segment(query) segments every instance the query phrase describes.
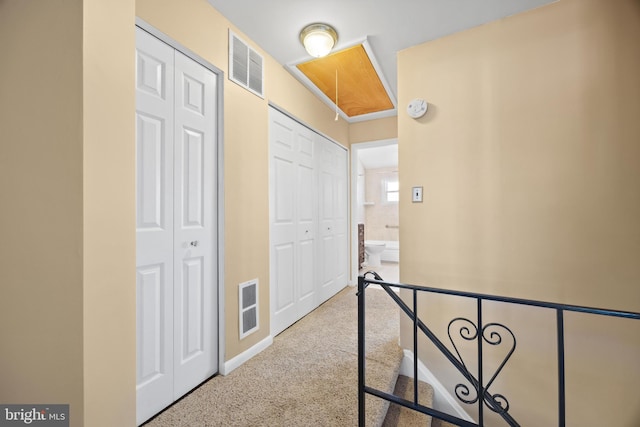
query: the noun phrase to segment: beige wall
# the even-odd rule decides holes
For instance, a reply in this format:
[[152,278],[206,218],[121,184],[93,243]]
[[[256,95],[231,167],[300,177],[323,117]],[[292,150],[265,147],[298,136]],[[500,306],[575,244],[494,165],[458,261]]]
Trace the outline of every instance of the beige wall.
[[[137,0],[136,15],[225,72],[224,87],[224,125],[225,245],[225,299],[224,304],[226,323],[225,360],[229,360],[269,336],[269,263],[268,112],[268,103],[272,102],[309,125],[344,145],[349,146],[348,124],[342,120],[335,122],[333,112],[306,89],[282,67],[260,50],[258,46],[236,29],[231,29],[265,56],[265,99],[256,96],[228,80],[228,30],[231,24],[204,0],[177,1],[173,0]],[[258,277],[260,284],[260,330],[240,341],[238,319],[238,284]]]
[[[399,53],[399,106],[418,96],[431,102],[426,116],[415,121],[400,113],[398,123],[401,194],[410,194],[410,186],[424,185],[424,203],[413,204],[404,196],[400,205],[402,267],[400,281],[471,291],[594,306],[640,311],[640,154],[640,49],[640,3],[636,0],[566,0],[409,49]],[[568,316],[568,359],[573,363],[570,378],[569,425],[599,425],[598,414],[620,408],[624,413],[607,421],[610,425],[637,425],[640,419],[636,389],[640,374],[636,368],[640,355],[640,325],[593,329],[578,315]],[[545,340],[538,350],[530,338],[547,334],[541,327],[549,321],[542,319],[518,322],[531,316],[500,308],[496,315],[514,327],[521,339],[512,367],[525,366],[527,385],[503,384],[519,403],[539,397],[550,386],[539,374],[553,368],[541,348],[554,347]],[[472,312],[435,299],[423,310],[441,321],[438,331],[446,335],[446,322],[458,314]],[[527,425],[546,425],[545,415],[533,411],[521,416]],[[440,363],[429,360],[452,388],[454,378]],[[606,392],[590,392],[601,381]],[[630,373],[619,368],[626,362]]]
[[369,142],[378,140],[393,139],[397,138],[398,134],[398,120],[397,116],[361,122],[356,122],[349,125],[349,139],[351,144],[365,142]]
[[133,233],[133,69],[129,54],[133,49],[133,3],[124,1],[100,11],[98,1],[7,1],[0,2],[0,51],[4,59],[0,72],[0,125],[2,132],[0,167],[2,243],[0,247],[2,297],[0,301],[0,340],[2,344],[0,370],[0,403],[70,403],[71,426],[91,425],[96,426],[131,425],[135,422],[135,237]]
[[3,59],[0,69],[0,179],[2,239],[0,246],[0,343],[0,401],[4,403],[70,403],[73,420],[83,420],[83,331],[82,288],[83,284],[82,103],[82,1],[27,2],[15,0],[0,2],[0,49]]
[[135,91],[133,54],[135,47],[133,20],[135,11],[135,0],[121,0],[117,2],[105,2],[101,0],[83,0],[83,7],[83,168],[83,279],[84,321],[83,326],[84,348],[84,426],[134,426],[136,411],[136,379],[135,202]]

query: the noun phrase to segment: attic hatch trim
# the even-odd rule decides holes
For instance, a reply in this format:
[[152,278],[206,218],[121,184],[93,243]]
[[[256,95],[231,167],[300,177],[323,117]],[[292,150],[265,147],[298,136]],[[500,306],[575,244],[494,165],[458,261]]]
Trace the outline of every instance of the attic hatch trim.
[[313,58],[305,57],[299,60],[289,63],[285,66],[291,74],[295,77],[308,89],[334,111],[337,109],[341,118],[350,123],[365,121],[388,117],[397,116],[397,101],[388,83],[372,50],[367,38],[364,38],[345,46],[341,46],[339,50],[334,51],[329,55],[339,53],[350,48],[362,45],[370,61],[372,66],[393,106],[393,108],[377,112],[368,113],[350,117],[340,108],[335,105],[333,101],[318,88],[298,67],[298,65],[317,59]]

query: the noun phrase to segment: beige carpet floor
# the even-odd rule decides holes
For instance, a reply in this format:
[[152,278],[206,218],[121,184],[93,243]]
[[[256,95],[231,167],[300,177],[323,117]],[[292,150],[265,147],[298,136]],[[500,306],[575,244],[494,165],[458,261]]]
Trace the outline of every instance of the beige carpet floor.
[[[272,345],[226,376],[217,376],[211,379],[146,424],[148,427],[207,426],[357,426],[358,415],[357,392],[357,300],[355,288],[348,287],[276,337]],[[397,306],[383,290],[367,289],[367,360],[366,365],[367,385],[391,392],[394,388],[403,353],[398,345],[399,317]],[[366,396],[367,426],[381,426],[388,405],[373,396]]]

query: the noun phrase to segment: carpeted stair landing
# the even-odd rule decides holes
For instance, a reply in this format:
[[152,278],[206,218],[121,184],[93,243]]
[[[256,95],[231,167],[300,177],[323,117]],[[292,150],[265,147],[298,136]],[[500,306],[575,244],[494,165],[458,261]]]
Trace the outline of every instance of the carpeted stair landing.
[[[383,427],[424,426],[428,427],[432,427],[432,417],[406,408],[391,402],[382,426]],[[393,394],[410,401],[414,400],[414,380],[401,374],[397,380]],[[419,380],[418,385],[418,403],[432,408],[433,396],[433,390],[432,386]]]
[[[276,337],[272,345],[226,376],[215,376],[148,423],[148,427],[253,426],[358,426],[357,379],[357,303],[356,290],[349,286]],[[366,365],[367,385],[391,392],[394,388],[403,355],[398,345],[399,321],[398,308],[384,291],[369,288],[366,292],[367,338],[367,360]],[[366,400],[366,426],[381,426],[389,403],[369,395]]]

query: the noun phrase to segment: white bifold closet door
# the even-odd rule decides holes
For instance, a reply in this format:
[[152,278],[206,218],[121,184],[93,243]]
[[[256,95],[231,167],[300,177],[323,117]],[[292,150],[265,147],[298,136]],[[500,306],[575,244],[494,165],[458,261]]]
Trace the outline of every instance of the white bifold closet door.
[[320,187],[321,191],[319,207],[320,219],[320,258],[322,262],[320,270],[320,298],[323,302],[334,295],[348,283],[349,264],[348,215],[348,166],[347,151],[335,144],[323,143],[320,148]]
[[169,405],[217,371],[217,241],[216,170],[216,74],[141,29],[136,27],[136,208],[137,366],[137,420],[140,424]]
[[270,112],[270,181],[271,195],[270,206],[271,228],[270,238],[271,252],[271,331],[273,335],[282,331],[318,305],[317,287],[318,203],[318,178],[317,167],[319,151],[318,143],[313,132],[271,107]]
[[270,241],[271,333],[276,335],[308,313],[346,286],[348,282],[348,239],[347,150],[315,132],[274,108],[270,108]]

